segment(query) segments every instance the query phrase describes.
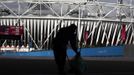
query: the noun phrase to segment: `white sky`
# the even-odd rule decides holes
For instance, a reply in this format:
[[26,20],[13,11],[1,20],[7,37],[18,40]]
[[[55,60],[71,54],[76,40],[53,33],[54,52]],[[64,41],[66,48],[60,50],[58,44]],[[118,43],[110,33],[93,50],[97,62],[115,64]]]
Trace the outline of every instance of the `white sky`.
[[[117,3],[117,0],[97,0],[99,1],[106,2]],[[132,4],[134,4],[134,0],[128,0],[123,0],[124,3],[129,4],[130,4],[131,1],[132,1]]]

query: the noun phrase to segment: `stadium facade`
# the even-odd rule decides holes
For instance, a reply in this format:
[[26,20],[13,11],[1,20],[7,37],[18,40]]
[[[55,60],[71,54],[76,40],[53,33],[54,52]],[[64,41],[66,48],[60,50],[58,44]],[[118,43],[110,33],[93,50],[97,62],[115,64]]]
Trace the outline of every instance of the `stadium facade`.
[[[78,33],[79,47],[89,47],[110,46],[116,46],[124,44],[134,44],[134,36],[133,32],[134,26],[133,20],[134,16],[133,17],[134,11],[133,0],[129,0],[129,4],[124,2],[123,0],[116,0],[118,1],[112,3],[99,0],[27,0],[0,0],[0,26],[23,26],[24,28],[24,33],[21,40],[23,44],[27,44],[39,50],[42,49],[50,49],[52,40],[55,36],[57,31],[58,30],[63,27],[69,26],[72,22],[78,26]],[[19,41],[20,40],[13,40],[1,39],[0,41],[0,45],[9,44],[17,45]],[[121,42],[121,29],[123,24],[126,25],[126,35],[127,35],[126,39],[124,43]],[[89,39],[85,39],[85,32],[87,32],[86,37]]]

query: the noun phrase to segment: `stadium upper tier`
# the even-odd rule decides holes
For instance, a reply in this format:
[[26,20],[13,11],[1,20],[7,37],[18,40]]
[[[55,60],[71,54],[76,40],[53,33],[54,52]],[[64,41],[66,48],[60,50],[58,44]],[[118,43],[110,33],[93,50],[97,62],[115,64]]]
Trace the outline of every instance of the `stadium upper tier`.
[[[134,16],[133,17],[134,11],[133,0],[132,0],[127,1],[129,3],[125,3],[127,2],[122,0],[114,0],[113,2],[111,1],[108,2],[107,0],[0,0],[0,15],[6,17],[25,17],[23,16],[32,17],[47,17],[45,16],[54,17],[59,17],[80,18],[87,18],[96,19],[96,18],[100,20],[108,20],[123,21],[128,21],[130,22],[134,19],[132,19]],[[118,2],[121,1],[123,2]]]

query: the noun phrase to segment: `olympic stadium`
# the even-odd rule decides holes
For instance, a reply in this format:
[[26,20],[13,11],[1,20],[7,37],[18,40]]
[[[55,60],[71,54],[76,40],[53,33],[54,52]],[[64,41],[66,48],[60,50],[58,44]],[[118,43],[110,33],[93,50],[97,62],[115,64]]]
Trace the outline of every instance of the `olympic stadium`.
[[[54,63],[53,52],[51,49],[52,40],[55,36],[57,31],[61,28],[74,24],[78,27],[77,31],[78,43],[79,50],[81,50],[81,54],[85,62],[87,62],[88,69],[84,75],[89,74],[93,75],[114,74],[133,74],[134,68],[134,64],[133,66],[134,61],[133,57],[134,39],[133,30],[134,6],[133,7],[134,1],[132,0],[27,0],[0,0],[0,56],[1,72],[21,73],[28,74],[30,73],[35,74],[56,74],[57,70]],[[122,36],[121,31],[124,24],[125,26],[125,30],[126,38],[123,43],[121,38]],[[69,46],[68,51],[68,56],[71,58],[75,54],[71,51]],[[21,35],[16,34],[19,27],[24,28]],[[12,35],[7,35],[11,33],[10,32],[10,28],[15,29]],[[49,66],[53,66],[52,68]]]

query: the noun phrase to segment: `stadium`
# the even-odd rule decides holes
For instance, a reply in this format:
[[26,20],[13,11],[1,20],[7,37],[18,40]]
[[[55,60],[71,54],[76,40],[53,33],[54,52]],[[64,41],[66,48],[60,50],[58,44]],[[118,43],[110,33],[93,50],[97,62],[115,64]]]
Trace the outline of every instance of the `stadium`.
[[[52,40],[55,36],[57,31],[61,28],[69,26],[70,24],[74,24],[78,27],[77,31],[78,35],[77,34],[78,40],[78,46],[82,51],[82,56],[84,56],[86,62],[92,62],[88,64],[92,67],[91,73],[92,72],[104,72],[104,70],[111,73],[112,72],[130,72],[128,73],[133,72],[133,49],[134,39],[133,30],[134,6],[133,7],[134,1],[132,0],[96,0],[0,0],[0,50],[1,58],[5,58],[6,59],[0,59],[4,61],[0,62],[0,64],[2,64],[7,65],[5,60],[10,60],[11,64],[9,65],[6,67],[10,68],[8,66],[13,67],[10,65],[13,64],[20,63],[24,62],[26,64],[18,65],[22,68],[25,68],[21,65],[25,65],[29,66],[31,61],[41,61],[41,59],[44,63],[45,61],[50,62],[53,56],[51,49]],[[121,38],[123,35],[121,34],[122,26],[125,25],[125,33],[126,37],[124,42],[123,43]],[[40,69],[38,66],[39,63],[43,65],[45,64],[41,63],[34,62],[32,65],[33,65],[41,71],[46,68],[41,67]],[[107,66],[103,69],[97,67],[101,65],[102,62],[104,65],[105,61]],[[69,50],[69,56],[73,56],[75,54]],[[92,65],[96,65],[97,61],[100,65],[94,66]],[[117,67],[115,66],[120,66],[114,70],[111,69]],[[124,64],[119,65],[120,62]],[[14,59],[17,59],[21,61],[18,61]],[[27,57],[22,57],[24,56],[29,56]],[[26,70],[32,68],[27,68]],[[32,69],[32,73],[33,71],[35,69]],[[16,61],[12,62],[12,60]],[[14,68],[17,70],[18,66],[17,68]],[[106,68],[111,67],[108,69]],[[28,59],[28,61],[25,60]],[[111,63],[111,65],[108,64]],[[16,57],[11,57],[14,56]],[[28,57],[31,56],[33,57]],[[23,71],[18,71],[21,72]]]

